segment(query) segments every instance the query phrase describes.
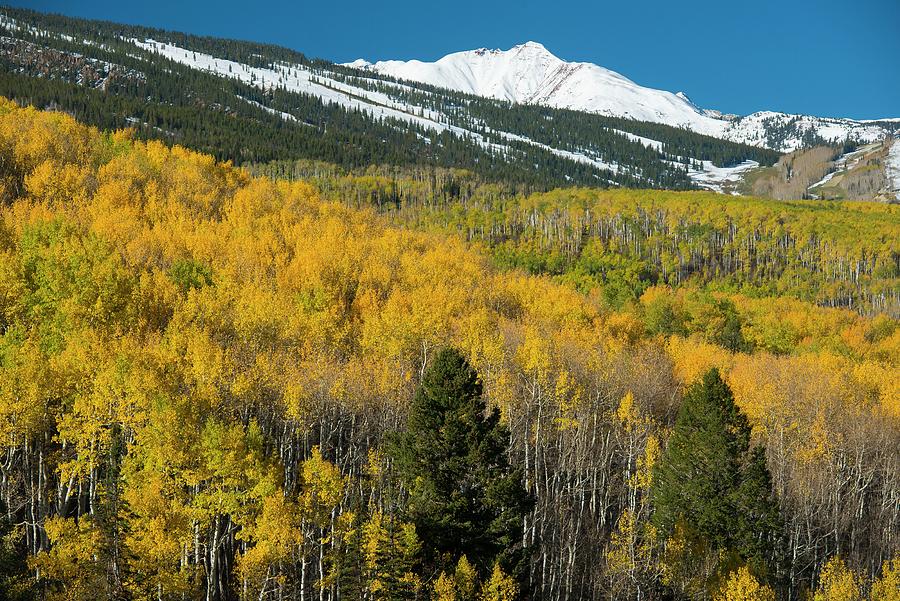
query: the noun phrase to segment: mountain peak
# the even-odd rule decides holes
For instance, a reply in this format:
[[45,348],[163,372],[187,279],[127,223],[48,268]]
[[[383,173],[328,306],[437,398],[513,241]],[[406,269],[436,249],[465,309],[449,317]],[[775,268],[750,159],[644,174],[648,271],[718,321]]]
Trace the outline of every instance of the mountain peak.
[[385,61],[363,66],[369,70],[402,79],[420,82],[476,95],[504,100],[520,104],[536,104],[690,127],[715,136],[726,124],[705,115],[684,96],[640,86],[620,74],[597,65],[581,62],[567,62],[555,56],[540,42],[530,40],[506,50],[481,49],[450,54],[432,63],[417,61]]
[[524,54],[529,57],[536,56],[547,56],[556,58],[543,44],[533,41],[529,41],[513,46],[507,50],[500,48],[492,48],[482,47],[469,51],[465,51],[454,53],[447,55],[438,61],[446,61],[454,57],[467,55],[486,56],[503,56],[520,55]]
[[549,52],[546,47],[542,44],[538,42],[532,41],[527,41],[527,42],[515,46],[514,49],[532,49],[544,51]]
[[[803,131],[816,131],[824,140],[843,139],[852,134],[857,139],[871,141],[883,136],[883,129],[847,120],[828,120],[777,113],[756,113],[740,119],[720,112],[699,107],[683,92],[674,93],[642,86],[616,72],[588,62],[568,62],[555,56],[541,43],[529,40],[506,50],[485,48],[448,54],[435,62],[409,61],[384,61],[371,64],[360,62],[351,65],[392,77],[518,104],[532,104],[664,124],[688,129],[701,134],[790,151],[802,146]],[[767,120],[789,125],[795,129],[793,136],[779,140],[768,133]]]

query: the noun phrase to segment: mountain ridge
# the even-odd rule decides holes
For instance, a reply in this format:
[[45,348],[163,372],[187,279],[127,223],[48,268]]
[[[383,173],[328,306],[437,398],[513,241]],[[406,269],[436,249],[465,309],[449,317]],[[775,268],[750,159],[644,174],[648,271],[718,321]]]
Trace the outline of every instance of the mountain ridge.
[[[523,104],[534,104],[666,124],[731,141],[767,147],[782,152],[789,152],[805,146],[810,138],[835,143],[851,138],[859,142],[870,142],[882,139],[891,132],[881,124],[899,122],[900,118],[859,120],[763,110],[742,116],[726,114],[718,110],[699,107],[682,91],[675,93],[639,85],[624,75],[590,62],[568,62],[556,56],[539,42],[529,41],[506,50],[485,48],[451,53],[433,62],[392,60],[372,62],[360,59],[344,65],[404,80],[418,82],[485,97]],[[789,130],[779,136],[777,130]]]
[[[450,55],[448,73],[459,75],[456,88],[473,89],[481,95],[380,74],[363,60],[343,65],[308,57],[297,51],[277,46],[4,8],[0,10],[0,94],[37,107],[64,111],[105,129],[134,128],[136,135],[191,147],[240,164],[298,160],[324,161],[352,169],[381,165],[464,169],[486,180],[539,189],[574,186],[686,189],[700,188],[733,194],[742,193],[747,177],[759,167],[774,166],[786,141],[804,146],[824,143],[817,133],[830,126],[829,138],[842,139],[844,123],[803,117],[785,121],[775,113],[763,113],[751,118],[732,117],[694,106],[687,94],[642,88],[623,75],[589,63],[566,63],[535,42],[521,44],[510,51],[482,49]],[[547,105],[579,88],[578,81],[613,86],[621,93],[605,114]],[[691,120],[720,127],[738,119],[752,144],[703,134],[678,125]],[[900,121],[870,125],[874,137],[900,128]],[[674,110],[681,119],[667,117]]]
[[300,159],[321,160],[356,169],[379,164],[465,169],[487,179],[540,189],[576,185],[680,189],[703,188],[721,190],[737,169],[774,164],[779,155],[773,151],[722,141],[668,126],[530,105],[515,105],[420,84],[405,85],[372,72],[339,65],[278,46],[200,36],[136,26],[47,15],[27,10],[4,8],[0,12],[0,93],[25,104],[64,111],[106,129],[133,128],[138,136],[186,145],[238,164]]

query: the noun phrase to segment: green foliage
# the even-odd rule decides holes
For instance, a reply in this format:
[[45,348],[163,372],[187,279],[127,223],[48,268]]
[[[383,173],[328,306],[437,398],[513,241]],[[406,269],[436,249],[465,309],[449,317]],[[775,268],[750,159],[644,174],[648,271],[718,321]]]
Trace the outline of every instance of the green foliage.
[[191,259],[187,259],[178,261],[172,265],[170,272],[171,278],[180,289],[184,292],[193,289],[198,289],[207,286],[212,285],[213,281],[212,272],[209,267]]
[[41,330],[43,345],[58,348],[68,333],[84,324],[113,329],[125,325],[134,317],[129,306],[129,298],[135,286],[134,277],[123,268],[121,260],[103,240],[92,234],[78,232],[73,224],[55,220],[24,229],[19,240],[20,258],[19,272],[25,291],[23,306],[25,323],[32,323]]
[[726,298],[717,298],[707,292],[692,300],[689,330],[701,333],[707,341],[735,352],[750,350],[749,345],[745,339],[741,330],[743,321],[733,301]]
[[384,515],[379,511],[374,511],[362,528],[362,542],[365,567],[365,575],[369,597],[373,599],[386,600],[416,599],[421,585],[419,578],[414,574],[421,543],[415,528],[412,524],[399,522],[396,518]]
[[0,501],[0,601],[24,601],[35,598],[28,572],[28,567],[18,543],[19,537],[10,523],[9,514],[4,504]]
[[685,335],[687,331],[687,317],[676,304],[673,297],[664,294],[653,297],[643,304],[644,320],[647,329],[650,334],[669,336],[674,334]]
[[772,496],[770,475],[766,466],[763,448],[750,448],[750,428],[746,418],[735,405],[731,391],[716,369],[711,369],[687,391],[666,449],[654,472],[652,495],[654,507],[653,520],[662,535],[671,537],[679,528],[688,539],[699,539],[706,550],[692,551],[699,554],[733,553],[763,569],[771,565],[777,551],[780,523],[779,512]]
[[523,553],[521,546],[522,517],[528,509],[528,498],[521,484],[521,471],[510,466],[506,446],[509,434],[499,420],[499,413],[496,408],[486,413],[479,376],[458,351],[448,348],[440,351],[430,363],[414,399],[406,431],[398,440],[394,452],[398,474],[409,490],[407,511],[423,541],[426,561],[440,569],[450,570],[464,554],[482,574],[487,574],[497,560],[508,569],[519,571]]
[[638,299],[646,288],[657,280],[656,270],[646,261],[620,253],[609,251],[600,240],[591,239],[574,259],[570,259],[571,267],[563,272],[559,280],[570,284],[586,295],[596,289],[601,291],[602,298],[608,307],[620,309],[627,303]]
[[531,274],[545,274],[558,275],[567,272],[570,261],[564,254],[552,251],[540,251],[530,248],[518,248],[512,244],[497,245],[493,250],[493,257],[496,264],[503,269],[521,269]]

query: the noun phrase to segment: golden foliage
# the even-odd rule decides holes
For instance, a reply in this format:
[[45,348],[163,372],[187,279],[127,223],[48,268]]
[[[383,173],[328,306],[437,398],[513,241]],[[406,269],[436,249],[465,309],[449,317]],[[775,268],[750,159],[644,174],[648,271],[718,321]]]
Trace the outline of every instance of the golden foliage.
[[[122,456],[120,492],[128,508],[122,543],[142,577],[122,584],[134,598],[193,595],[200,567],[190,538],[227,517],[241,534],[236,569],[249,588],[262,590],[286,557],[303,545],[325,547],[356,528],[355,517],[341,506],[350,487],[324,439],[301,464],[294,491],[285,491],[284,465],[272,441],[287,430],[303,433],[330,412],[397,424],[425,366],[438,348],[449,344],[462,349],[481,374],[487,399],[509,422],[537,414],[553,425],[553,433],[524,428],[524,444],[538,444],[537,436],[579,436],[593,419],[613,420],[630,468],[626,494],[633,501],[607,551],[610,566],[623,566],[637,558],[626,546],[652,537],[637,526],[654,464],[660,453],[660,421],[678,404],[679,389],[713,366],[721,368],[755,431],[786,466],[785,490],[792,495],[841,463],[838,453],[850,442],[883,436],[882,448],[896,447],[895,426],[900,417],[900,329],[893,318],[872,318],[784,298],[751,298],[725,293],[701,297],[687,288],[652,287],[634,305],[612,313],[559,281],[494,269],[484,255],[453,236],[392,227],[380,216],[324,201],[308,183],[272,182],[182,148],[131,140],[127,133],[103,134],[59,113],[43,113],[0,100],[0,303],[0,439],[9,450],[53,447],[43,471],[59,491],[90,489],[95,501],[107,494],[96,482],[99,466],[117,453]],[[95,522],[50,517],[44,524],[53,546],[32,559],[61,598],[87,598],[103,588],[96,559],[101,542]],[[389,598],[391,586],[422,587],[410,566],[419,544],[414,528],[375,509],[358,526],[369,598]],[[757,353],[728,350],[711,340],[729,325],[717,302],[733,303],[740,334]],[[497,567],[480,592],[486,600],[515,597],[515,583]],[[678,565],[678,547],[689,542],[673,539],[668,546],[667,579],[686,579],[692,567]],[[600,214],[619,215],[636,199],[632,191],[597,202]],[[676,204],[718,220],[716,203],[700,204],[673,195]],[[385,461],[373,450],[364,476],[377,483],[384,477]],[[828,591],[842,587],[847,575],[832,566],[821,578]],[[880,222],[894,210],[855,208]],[[726,198],[723,210],[740,216],[741,206]],[[589,207],[593,193],[573,191]]]
[[870,601],[896,601],[900,600],[900,557],[889,561],[885,561],[882,567],[881,575],[873,583],[871,588],[870,597]]
[[773,589],[759,582],[751,573],[747,566],[742,566],[729,574],[724,584],[714,597],[714,601],[775,601],[775,594]]
[[840,557],[834,556],[825,564],[819,575],[819,583],[813,595],[813,601],[862,601],[863,598],[860,579],[844,562]]
[[518,598],[519,592],[518,585],[512,577],[505,574],[500,567],[499,564],[495,564],[490,576],[483,584],[480,592],[479,601],[514,601]]

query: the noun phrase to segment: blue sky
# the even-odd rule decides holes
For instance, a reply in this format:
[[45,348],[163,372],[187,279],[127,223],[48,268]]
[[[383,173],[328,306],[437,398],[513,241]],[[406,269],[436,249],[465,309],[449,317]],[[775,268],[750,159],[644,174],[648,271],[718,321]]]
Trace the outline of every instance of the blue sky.
[[273,2],[257,1],[157,0],[153,2],[129,2],[125,0],[0,0],[6,3],[51,12],[151,26],[206,35],[262,41],[291,47],[309,55],[342,62],[362,57],[371,60],[395,58],[433,60],[450,52],[481,47],[506,48],[528,40],[538,41],[563,59],[593,62],[619,72],[640,84],[672,91],[684,90],[699,106],[743,114],[765,109],[854,118],[900,117],[900,0],[757,0],[737,3],[726,0],[639,1],[574,0],[501,2],[462,0],[435,2],[407,0],[307,0]]

